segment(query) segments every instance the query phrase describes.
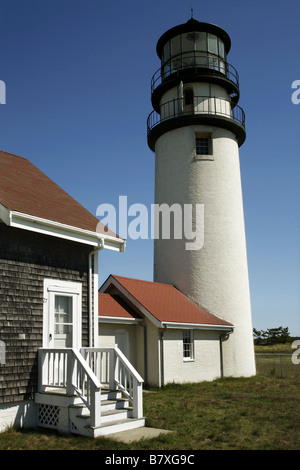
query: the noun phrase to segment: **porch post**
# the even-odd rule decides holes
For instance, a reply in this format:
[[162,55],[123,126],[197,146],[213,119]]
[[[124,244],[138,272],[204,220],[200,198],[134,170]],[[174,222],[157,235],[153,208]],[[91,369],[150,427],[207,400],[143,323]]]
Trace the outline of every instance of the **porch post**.
[[75,361],[72,349],[68,349],[70,350],[67,350],[67,375],[66,394],[71,397],[74,393],[73,384],[74,370],[75,366]]
[[115,351],[116,350],[112,349],[108,352],[109,356],[109,386],[110,390],[114,390],[115,388],[115,383],[116,365],[117,358],[115,352]]
[[91,385],[91,404],[90,411],[91,427],[100,427],[101,423],[101,389],[96,388],[94,385]]
[[142,385],[134,376],[133,381],[133,417],[136,418],[142,418],[143,416],[143,400]]
[[45,391],[45,378],[47,375],[47,373],[45,365],[47,353],[41,349],[39,349],[38,352],[38,392],[41,393]]

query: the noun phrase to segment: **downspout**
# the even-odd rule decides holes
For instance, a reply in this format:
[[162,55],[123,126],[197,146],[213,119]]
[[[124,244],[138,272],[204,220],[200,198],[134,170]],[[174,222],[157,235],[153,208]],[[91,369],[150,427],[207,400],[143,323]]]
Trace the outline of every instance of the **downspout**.
[[222,344],[223,342],[228,340],[229,336],[229,335],[233,333],[233,329],[231,329],[231,330],[225,333],[220,334],[219,340],[220,348],[220,368],[221,378],[225,377],[224,376],[224,372],[223,355],[223,349]]
[[[104,248],[103,240],[99,240],[99,246],[89,253],[89,347],[97,347],[98,343],[98,336],[97,332],[98,328],[98,252]],[[93,305],[94,307],[94,339],[93,336]],[[94,287],[94,294],[93,291],[93,285]]]
[[144,378],[145,384],[148,384],[148,363],[147,344],[147,328],[145,323],[144,322],[140,324],[143,328],[144,334]]
[[[161,375],[160,386],[163,387],[164,385],[164,331],[163,329],[160,333],[160,368],[161,366],[160,375]],[[164,324],[164,329],[166,329],[166,327]]]

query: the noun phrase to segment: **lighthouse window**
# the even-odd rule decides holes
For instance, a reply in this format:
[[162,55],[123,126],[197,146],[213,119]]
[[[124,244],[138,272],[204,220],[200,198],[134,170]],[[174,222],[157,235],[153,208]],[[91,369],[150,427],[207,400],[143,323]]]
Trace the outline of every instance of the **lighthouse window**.
[[181,53],[181,39],[180,35],[175,37],[171,40],[171,53],[172,57],[173,57]]
[[198,51],[206,51],[207,49],[207,36],[205,32],[200,32],[198,35],[197,39],[195,41],[195,50]]
[[170,41],[169,43],[168,41],[164,47],[163,52],[163,62],[166,63],[170,58]]
[[215,35],[209,34],[208,35],[208,51],[214,54],[218,54],[218,48],[217,37]]
[[213,144],[212,133],[202,132],[196,132],[195,135],[195,160],[214,160],[213,153]]
[[209,138],[207,137],[196,137],[196,155],[208,155],[210,154],[209,149]]
[[220,57],[225,58],[225,56],[224,43],[222,41],[218,40],[219,52],[219,56],[222,56]]
[[193,52],[194,50],[194,33],[188,33],[182,35],[182,51],[185,52]]

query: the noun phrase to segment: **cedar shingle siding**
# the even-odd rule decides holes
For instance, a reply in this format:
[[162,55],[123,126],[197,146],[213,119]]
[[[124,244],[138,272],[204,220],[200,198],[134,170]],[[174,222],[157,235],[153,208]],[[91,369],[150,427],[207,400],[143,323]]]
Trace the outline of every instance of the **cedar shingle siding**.
[[8,227],[0,222],[0,340],[5,341],[6,355],[6,364],[0,364],[0,404],[14,402],[33,398],[33,394],[37,391],[37,349],[42,346],[43,322],[43,284],[44,278],[50,278],[78,282],[82,282],[82,346],[88,346],[88,254],[91,248],[84,245],[24,230]]

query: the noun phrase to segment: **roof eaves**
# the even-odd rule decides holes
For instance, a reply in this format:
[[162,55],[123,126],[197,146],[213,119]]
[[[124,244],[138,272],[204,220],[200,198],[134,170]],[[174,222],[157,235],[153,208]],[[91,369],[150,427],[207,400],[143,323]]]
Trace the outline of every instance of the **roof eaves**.
[[116,316],[105,316],[99,315],[98,317],[98,321],[102,323],[114,323],[119,324],[117,323],[124,324],[139,324],[142,322],[142,318],[132,318]]
[[165,328],[170,329],[191,329],[212,330],[216,330],[232,332],[234,328],[234,325],[228,324],[229,325],[220,324],[216,324],[206,323],[208,324],[177,322],[162,322],[162,326]]
[[162,326],[161,322],[145,307],[142,305],[136,297],[132,295],[132,293],[125,288],[121,283],[115,276],[111,274],[107,280],[104,283],[99,290],[99,292],[105,292],[105,291],[111,284],[118,288],[121,293],[145,316],[153,323],[156,327],[161,328]]
[[116,251],[124,251],[125,247],[125,240],[100,233],[87,230],[46,219],[15,211],[11,211],[0,203],[0,218],[5,224],[15,228],[19,228],[47,235],[53,236],[94,246],[99,246],[100,243],[104,248]]

